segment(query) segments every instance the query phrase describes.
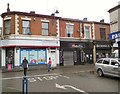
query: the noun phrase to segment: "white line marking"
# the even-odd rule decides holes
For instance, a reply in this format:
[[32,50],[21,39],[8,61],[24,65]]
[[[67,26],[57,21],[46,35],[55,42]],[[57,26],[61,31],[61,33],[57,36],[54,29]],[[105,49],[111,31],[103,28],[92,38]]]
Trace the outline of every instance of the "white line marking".
[[[28,77],[28,78],[32,77],[45,76],[54,75],[58,75],[60,74],[53,73],[51,74],[45,74],[37,75],[25,76]],[[6,80],[17,79],[23,78],[24,76],[19,76],[17,77],[12,77],[6,78],[2,78],[2,80]]]
[[14,90],[21,91],[21,90],[13,88],[14,87],[3,87],[6,88]]
[[85,94],[89,94],[84,91],[73,86],[69,85],[60,85],[56,83],[55,84],[56,88],[67,89],[67,87],[69,87],[79,92],[81,92]]
[[59,75],[59,76],[69,79],[70,77],[62,75]]

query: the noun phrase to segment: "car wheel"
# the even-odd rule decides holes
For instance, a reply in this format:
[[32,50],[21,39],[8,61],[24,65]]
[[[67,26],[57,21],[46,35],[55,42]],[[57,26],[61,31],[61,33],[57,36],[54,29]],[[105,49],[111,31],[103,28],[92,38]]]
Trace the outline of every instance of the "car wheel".
[[103,72],[100,68],[97,72],[98,76],[102,77],[103,76]]

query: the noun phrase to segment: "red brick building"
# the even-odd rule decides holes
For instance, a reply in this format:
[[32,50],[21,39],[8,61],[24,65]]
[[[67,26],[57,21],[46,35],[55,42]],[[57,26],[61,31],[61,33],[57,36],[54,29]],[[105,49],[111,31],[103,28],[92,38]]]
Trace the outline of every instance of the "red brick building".
[[[104,23],[102,19],[102,22],[89,21],[88,22],[86,18],[83,20],[75,19],[71,19],[67,18],[57,17],[54,15],[50,15],[36,14],[33,10],[29,13],[25,12],[11,11],[7,11],[1,15],[3,19],[3,30],[1,38],[2,38],[1,43],[0,41],[2,66],[7,66],[6,63],[10,63],[14,66],[12,67],[18,66],[21,64],[23,57],[27,57],[28,60],[30,65],[36,64],[40,65],[42,64],[46,64],[48,60],[49,57],[51,57],[53,62],[53,66],[55,66],[58,64],[62,65],[66,65],[83,64],[87,62],[89,63],[93,63],[93,47],[95,44],[97,51],[98,56],[100,54],[104,54],[105,57],[107,54],[110,54],[111,48],[108,38],[110,31],[110,27],[109,23]],[[10,59],[10,61],[6,61],[9,60]]]

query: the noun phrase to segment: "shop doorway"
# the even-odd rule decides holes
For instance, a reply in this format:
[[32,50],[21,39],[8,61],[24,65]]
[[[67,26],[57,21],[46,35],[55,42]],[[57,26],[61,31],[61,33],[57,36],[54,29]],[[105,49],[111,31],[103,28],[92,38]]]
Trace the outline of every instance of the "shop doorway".
[[6,60],[5,58],[6,62],[5,61],[6,65],[5,63],[6,67],[6,69],[8,64],[12,64],[12,68],[14,68],[14,48],[6,48]]

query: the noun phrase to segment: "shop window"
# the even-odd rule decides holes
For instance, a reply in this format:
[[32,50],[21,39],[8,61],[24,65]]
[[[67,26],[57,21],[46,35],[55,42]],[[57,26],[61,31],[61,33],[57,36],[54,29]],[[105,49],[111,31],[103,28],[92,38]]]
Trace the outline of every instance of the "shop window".
[[30,21],[28,20],[23,20],[22,23],[22,33],[27,35],[31,34],[30,29]]
[[106,40],[106,35],[105,28],[100,28],[100,36],[101,40]]
[[10,34],[11,25],[11,21],[9,20],[5,20],[5,34]]
[[48,22],[42,22],[42,35],[44,35],[48,36],[49,29],[49,25]]
[[66,27],[67,38],[68,37],[73,37],[73,35],[74,25],[67,24]]
[[47,58],[46,50],[44,49],[21,49],[20,54],[20,58],[21,56],[20,60],[20,64],[21,64],[24,57],[26,57],[29,63],[29,65],[36,64],[45,64],[47,61],[46,57]]

